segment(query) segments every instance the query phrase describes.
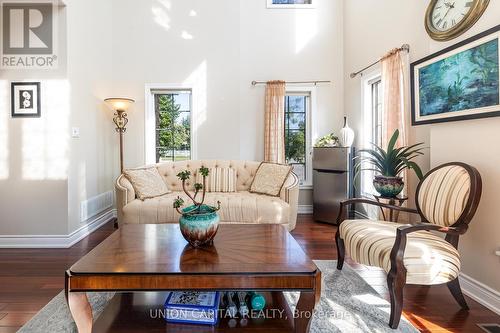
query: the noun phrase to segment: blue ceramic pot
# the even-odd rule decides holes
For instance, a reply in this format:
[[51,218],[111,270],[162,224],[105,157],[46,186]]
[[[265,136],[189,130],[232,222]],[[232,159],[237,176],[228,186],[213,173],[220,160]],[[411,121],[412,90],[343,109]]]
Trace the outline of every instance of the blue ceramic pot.
[[213,244],[213,240],[218,230],[219,220],[219,216],[215,208],[207,205],[202,205],[198,211],[195,206],[190,206],[182,210],[183,214],[179,221],[181,233],[186,240],[194,247],[199,247]]
[[394,198],[401,193],[404,187],[403,177],[393,177],[379,176],[375,176],[373,182],[374,187],[377,192],[379,192],[382,197],[389,198]]

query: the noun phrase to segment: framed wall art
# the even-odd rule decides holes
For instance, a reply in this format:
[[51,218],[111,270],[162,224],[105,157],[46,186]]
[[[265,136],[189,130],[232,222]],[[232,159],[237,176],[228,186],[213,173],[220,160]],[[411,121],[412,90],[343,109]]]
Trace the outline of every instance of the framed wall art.
[[500,38],[500,25],[411,64],[412,124],[416,125],[500,116],[500,54],[499,50]]
[[40,82],[11,82],[11,115],[13,118],[30,117],[41,117]]
[[315,1],[317,0],[267,0],[267,8],[289,9],[292,8],[296,9],[305,8],[315,8]]

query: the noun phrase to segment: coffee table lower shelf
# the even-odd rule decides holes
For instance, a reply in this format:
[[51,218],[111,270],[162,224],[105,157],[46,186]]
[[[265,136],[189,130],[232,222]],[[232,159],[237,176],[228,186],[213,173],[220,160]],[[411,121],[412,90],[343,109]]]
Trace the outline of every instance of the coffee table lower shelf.
[[163,318],[159,318],[167,293],[161,292],[138,292],[136,293],[117,293],[112,299],[94,324],[92,332],[162,332],[188,332],[192,333],[219,332],[294,332],[294,322],[293,315],[286,301],[282,292],[266,292],[262,293],[266,299],[267,314],[273,315],[263,319],[260,315],[253,318],[247,318],[246,322],[238,318],[233,319],[221,318],[216,326],[181,324],[166,323]]

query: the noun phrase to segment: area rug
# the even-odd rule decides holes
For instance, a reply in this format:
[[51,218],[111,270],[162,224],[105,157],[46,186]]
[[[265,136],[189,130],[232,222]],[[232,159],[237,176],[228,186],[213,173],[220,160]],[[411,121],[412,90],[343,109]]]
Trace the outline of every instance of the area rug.
[[[338,332],[348,333],[359,332],[404,332],[419,333],[403,316],[398,330],[391,330],[388,325],[389,320],[390,304],[384,299],[353,270],[346,264],[341,272],[336,269],[336,261],[314,261],[322,272],[322,295],[311,323],[311,333]],[[76,327],[72,319],[66,304],[63,291],[53,299],[17,332],[26,333],[57,333],[76,332]],[[110,293],[89,293],[88,297],[93,309],[94,319],[98,317],[114,294]],[[298,299],[299,293],[286,293],[286,297],[293,310]]]

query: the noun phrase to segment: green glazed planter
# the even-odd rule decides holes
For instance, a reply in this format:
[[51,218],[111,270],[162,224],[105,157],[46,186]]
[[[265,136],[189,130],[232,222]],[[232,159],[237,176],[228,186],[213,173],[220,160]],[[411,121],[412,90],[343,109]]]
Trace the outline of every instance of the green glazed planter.
[[180,230],[184,238],[194,247],[208,246],[213,244],[213,240],[218,230],[219,220],[219,216],[215,208],[207,205],[202,205],[200,212],[193,212],[196,208],[196,206],[190,206],[182,210],[184,214],[181,217],[179,221],[180,226]]
[[374,177],[373,182],[374,187],[377,192],[379,192],[382,197],[389,198],[393,198],[397,197],[397,195],[401,193],[404,187],[403,177],[388,177],[379,175]]

